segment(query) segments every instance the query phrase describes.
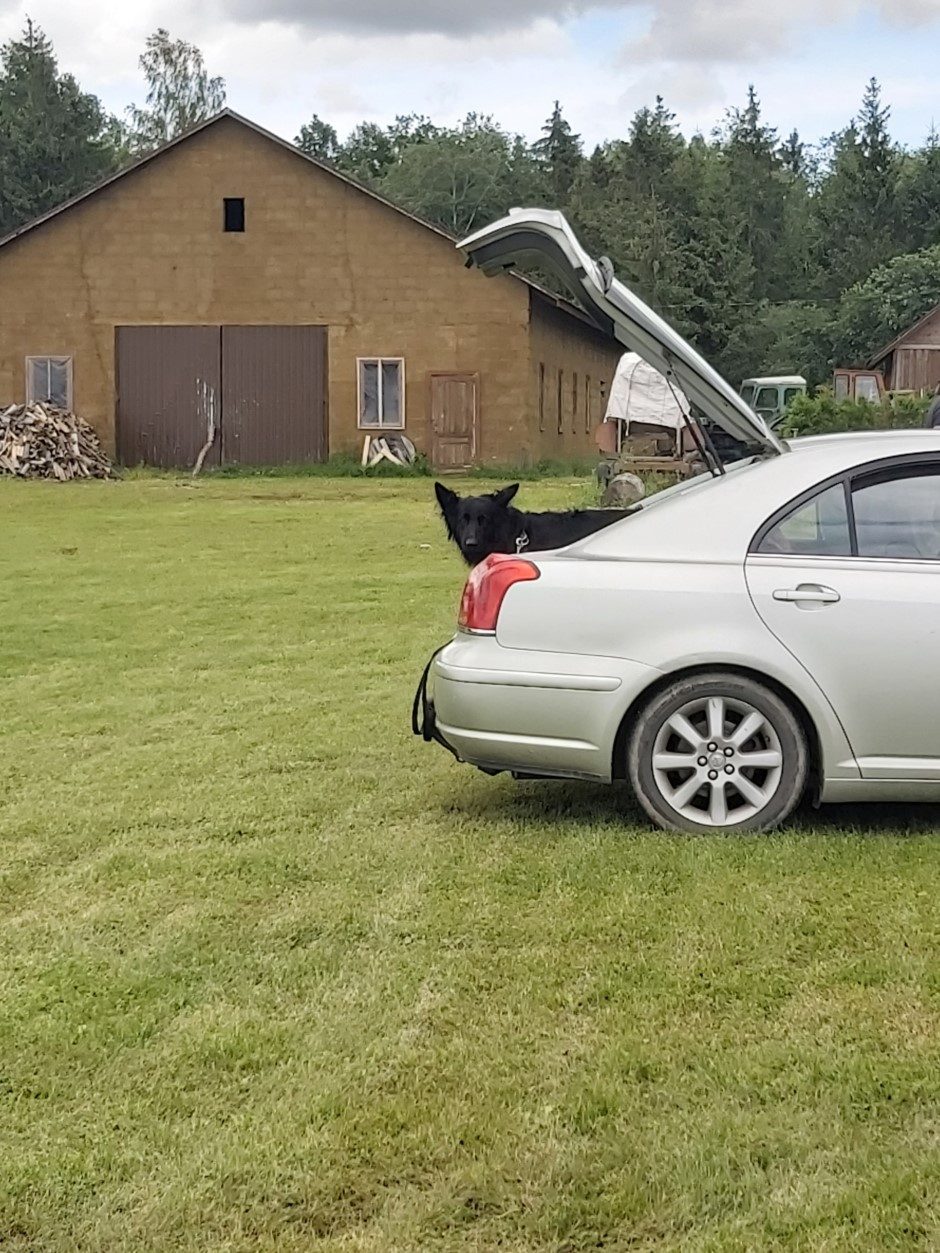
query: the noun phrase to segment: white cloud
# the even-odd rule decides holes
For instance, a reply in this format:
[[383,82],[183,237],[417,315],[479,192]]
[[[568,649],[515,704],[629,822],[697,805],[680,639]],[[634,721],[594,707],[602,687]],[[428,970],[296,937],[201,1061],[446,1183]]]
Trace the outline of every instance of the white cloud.
[[856,0],[789,0],[785,3],[755,3],[751,0],[695,0],[692,4],[678,0],[659,0],[648,34],[629,51],[675,61],[710,64],[764,61],[790,48],[813,28],[838,22],[862,7]]
[[[398,113],[423,112],[446,124],[472,110],[491,113],[508,128],[535,136],[557,95],[588,144],[625,132],[632,112],[661,93],[687,132],[711,129],[728,105],[742,103],[748,81],[755,81],[772,122],[816,137],[843,124],[857,109],[864,83],[872,73],[882,78],[904,138],[917,138],[929,128],[935,95],[933,66],[923,54],[925,24],[940,21],[940,0],[644,0],[345,0],[201,0],[134,0],[122,6],[107,0],[0,0],[0,39],[17,34],[28,11],[52,39],[61,63],[116,111],[144,95],[136,62],[146,37],[159,25],[201,46],[210,72],[226,77],[231,106],[290,139],[314,111],[344,134],[361,120],[388,121]],[[894,62],[885,61],[885,43],[894,45]],[[850,53],[843,42],[848,31],[854,41]]]
[[222,0],[225,13],[235,21],[257,21],[261,15],[319,32],[340,31],[361,31],[383,34],[439,34],[463,36],[468,33],[522,31],[544,18],[565,21],[599,5],[596,0],[445,0],[345,0],[341,5],[332,0]]
[[[652,15],[647,35],[626,47],[626,56],[647,56],[699,65],[749,63],[765,63],[784,53],[798,53],[816,38],[828,38],[830,28],[853,19],[880,17],[889,28],[904,29],[940,22],[940,0],[801,0],[664,0],[649,5]],[[835,46],[830,49],[836,58],[839,49]]]
[[215,0],[222,14],[233,22],[253,24],[262,19],[280,21],[314,33],[349,32],[395,36],[415,34],[463,38],[470,34],[500,35],[528,30],[540,22],[564,23],[593,12],[639,11],[650,14],[649,48],[672,59],[722,62],[767,57],[809,35],[814,27],[831,25],[860,14],[880,13],[888,23],[927,24],[940,18],[940,0],[764,0],[620,0],[346,0],[338,5],[335,0]]

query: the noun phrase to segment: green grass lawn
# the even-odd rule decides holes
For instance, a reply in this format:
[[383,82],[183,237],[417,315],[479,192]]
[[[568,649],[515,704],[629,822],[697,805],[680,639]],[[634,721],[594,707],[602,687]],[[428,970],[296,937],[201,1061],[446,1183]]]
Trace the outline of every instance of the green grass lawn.
[[[679,838],[650,830],[625,794],[590,785],[518,784],[477,774],[409,735],[410,698],[427,654],[450,633],[464,572],[433,511],[431,482],[308,479],[131,480],[110,484],[0,484],[0,645],[4,673],[0,826],[0,1250],[811,1250],[940,1249],[940,857],[933,810],[836,810],[773,837]],[[583,498],[583,483],[524,484],[520,499],[540,506]]]

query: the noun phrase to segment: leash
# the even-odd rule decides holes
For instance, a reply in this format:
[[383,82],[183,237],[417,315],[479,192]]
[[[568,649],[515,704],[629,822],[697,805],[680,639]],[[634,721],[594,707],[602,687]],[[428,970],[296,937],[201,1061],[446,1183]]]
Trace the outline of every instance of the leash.
[[448,644],[444,644],[434,651],[428,661],[422,674],[413,702],[411,723],[413,735],[419,736],[427,743],[436,742],[448,750],[456,760],[460,760],[457,753],[438,731],[433,703],[428,696],[428,682],[431,668],[435,660]]

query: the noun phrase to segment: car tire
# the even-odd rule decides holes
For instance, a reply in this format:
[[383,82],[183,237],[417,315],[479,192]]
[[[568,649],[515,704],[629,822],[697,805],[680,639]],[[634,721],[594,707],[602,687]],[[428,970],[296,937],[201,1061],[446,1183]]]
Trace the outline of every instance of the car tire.
[[791,708],[774,692],[750,678],[732,673],[712,672],[680,678],[652,697],[636,716],[627,744],[628,775],[639,803],[655,823],[666,830],[706,833],[768,831],[786,820],[800,802],[807,784],[809,757],[806,736]]

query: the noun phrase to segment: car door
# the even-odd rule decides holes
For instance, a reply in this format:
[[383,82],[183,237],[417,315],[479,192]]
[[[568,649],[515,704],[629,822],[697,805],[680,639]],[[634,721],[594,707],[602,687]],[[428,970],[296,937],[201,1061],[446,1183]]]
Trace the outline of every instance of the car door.
[[752,601],[764,623],[810,673],[838,714],[864,778],[940,780],[940,718],[937,714],[937,694],[940,687],[940,460],[909,459],[864,470],[808,493],[769,520],[754,538],[745,568]]

